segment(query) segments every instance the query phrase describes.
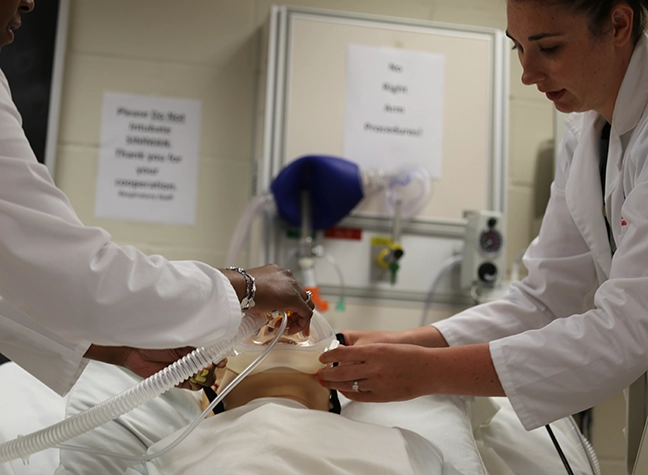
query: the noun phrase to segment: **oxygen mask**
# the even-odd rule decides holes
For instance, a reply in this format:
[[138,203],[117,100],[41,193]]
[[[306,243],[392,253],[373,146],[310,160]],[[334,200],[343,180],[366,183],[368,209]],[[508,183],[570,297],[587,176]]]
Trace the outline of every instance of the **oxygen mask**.
[[[309,336],[301,332],[291,335],[285,333],[280,337],[274,348],[253,371],[251,374],[262,372],[277,372],[296,371],[314,375],[320,369],[325,366],[319,362],[319,357],[322,353],[338,346],[334,330],[319,312],[314,311],[310,324]],[[234,347],[233,355],[228,357],[227,368],[239,375],[265,348],[275,337],[279,327],[273,320]]]

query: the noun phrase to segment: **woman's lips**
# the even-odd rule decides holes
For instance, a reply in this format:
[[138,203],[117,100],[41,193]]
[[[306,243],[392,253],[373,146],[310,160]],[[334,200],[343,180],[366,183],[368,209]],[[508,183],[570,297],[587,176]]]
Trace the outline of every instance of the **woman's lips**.
[[15,29],[17,29],[18,28],[11,24],[7,26],[6,30],[8,34],[7,43],[8,44],[12,43],[14,41],[15,35]]
[[557,101],[561,99],[565,92],[565,89],[562,89],[562,90],[550,92],[545,93],[547,98],[552,101]]

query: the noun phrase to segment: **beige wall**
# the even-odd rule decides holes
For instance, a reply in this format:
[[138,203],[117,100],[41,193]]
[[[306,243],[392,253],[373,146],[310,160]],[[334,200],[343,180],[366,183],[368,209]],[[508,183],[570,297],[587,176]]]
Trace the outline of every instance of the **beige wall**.
[[[268,16],[271,0],[71,0],[71,9],[55,180],[68,196],[83,222],[107,229],[118,243],[133,244],[148,253],[158,253],[173,259],[198,259],[218,267],[223,265],[231,233],[249,197],[253,145],[255,84],[258,55],[257,32]],[[105,90],[129,93],[196,99],[202,102],[203,109],[196,225],[192,227],[148,224],[95,219],[94,208],[102,98]],[[522,87],[519,78],[522,72],[514,55],[511,60],[510,145],[508,191],[508,262],[529,243],[537,226],[534,201],[539,153],[554,134],[552,105],[534,89]],[[505,0],[302,0],[290,2],[296,5],[501,28],[506,28]],[[401,328],[415,326],[421,307],[396,308],[349,302],[347,313],[332,316],[335,325],[341,327],[362,327],[367,325],[367,315],[373,315],[372,325],[381,328]],[[613,468],[620,465],[616,443],[622,435],[616,431],[612,434],[594,438],[601,454],[606,475],[623,473]],[[617,401],[605,406],[603,425],[620,417],[622,403]],[[454,309],[439,309],[435,318],[447,317]]]

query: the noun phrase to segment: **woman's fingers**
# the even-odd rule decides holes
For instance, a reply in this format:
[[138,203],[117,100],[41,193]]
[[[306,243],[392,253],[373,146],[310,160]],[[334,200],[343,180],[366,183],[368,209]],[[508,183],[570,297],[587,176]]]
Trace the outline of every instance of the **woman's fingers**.
[[319,357],[320,362],[325,364],[336,363],[362,363],[366,361],[368,355],[371,351],[370,347],[368,351],[368,346],[340,346],[324,353]]
[[425,374],[429,366],[423,353],[425,349],[416,346],[386,343],[377,343],[358,346],[339,347],[320,355],[320,361],[328,365],[318,372],[321,386],[337,390],[352,400],[378,402],[405,400],[425,394],[428,389]]
[[298,283],[290,270],[281,268],[273,264],[251,269],[247,272],[255,278],[256,286],[255,306],[253,311],[261,314],[282,311],[291,313],[288,331],[291,335],[300,331],[308,331],[314,308],[314,305],[307,293]]

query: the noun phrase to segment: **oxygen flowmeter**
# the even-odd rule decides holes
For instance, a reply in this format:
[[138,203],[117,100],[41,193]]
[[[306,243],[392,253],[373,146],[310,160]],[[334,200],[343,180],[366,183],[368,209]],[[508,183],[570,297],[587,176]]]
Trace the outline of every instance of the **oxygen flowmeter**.
[[505,273],[505,261],[503,232],[504,226],[504,218],[502,213],[494,211],[471,211],[464,214],[466,224],[460,282],[462,290],[469,290],[475,287],[494,287],[496,283]]
[[372,248],[372,256],[374,264],[372,268],[372,280],[377,281],[388,280],[392,286],[396,284],[398,270],[400,269],[400,259],[404,256],[404,251],[401,242],[402,201],[397,199],[395,203],[393,228],[391,238],[381,237],[374,237],[371,242]]

